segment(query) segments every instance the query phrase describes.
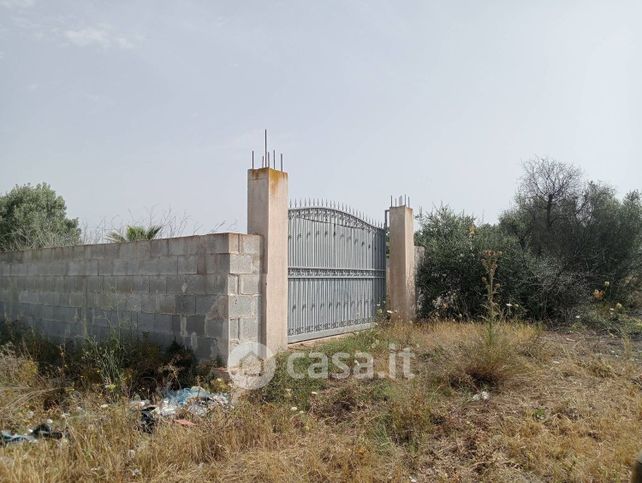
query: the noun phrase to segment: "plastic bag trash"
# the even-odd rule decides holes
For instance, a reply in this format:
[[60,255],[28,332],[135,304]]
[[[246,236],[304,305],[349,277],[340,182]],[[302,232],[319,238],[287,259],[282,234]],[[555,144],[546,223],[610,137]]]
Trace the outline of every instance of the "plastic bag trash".
[[486,391],[481,391],[480,393],[476,394],[472,397],[472,400],[475,401],[483,400],[485,401],[489,399],[490,398],[490,394]]
[[139,428],[143,431],[147,433],[152,433],[154,429],[156,424],[156,420],[154,416],[154,413],[157,407],[153,406],[149,406],[141,410],[141,417],[139,423]]
[[59,431],[53,431],[49,423],[42,423],[29,431],[27,434],[19,434],[8,431],[1,431],[0,442],[3,445],[26,442],[36,442],[38,438],[57,439],[63,439],[63,433]]
[[13,433],[9,431],[2,430],[0,433],[0,441],[3,446],[9,444],[15,443],[30,442],[36,442],[36,438],[29,434],[24,434],[24,435]]
[[159,412],[161,416],[174,416],[180,408],[186,407],[189,412],[198,416],[203,416],[209,412],[214,406],[226,407],[230,406],[230,396],[226,393],[212,393],[199,386],[194,386],[190,388],[185,388],[178,390],[166,392],[165,397],[161,402],[159,406]]
[[59,431],[53,431],[51,427],[48,423],[43,423],[32,429],[32,434],[37,438],[63,439],[63,433]]

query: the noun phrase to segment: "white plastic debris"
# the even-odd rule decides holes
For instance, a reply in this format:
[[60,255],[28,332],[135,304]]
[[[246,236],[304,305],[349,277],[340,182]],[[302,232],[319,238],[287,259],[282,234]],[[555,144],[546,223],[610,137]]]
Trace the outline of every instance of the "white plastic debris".
[[490,399],[490,394],[486,391],[482,391],[479,393],[475,394],[472,398],[473,401],[478,401],[482,400],[485,401]]

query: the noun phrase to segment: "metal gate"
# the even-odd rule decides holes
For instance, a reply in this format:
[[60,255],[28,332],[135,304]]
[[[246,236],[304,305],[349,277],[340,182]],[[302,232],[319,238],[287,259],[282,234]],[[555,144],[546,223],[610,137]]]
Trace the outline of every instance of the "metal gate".
[[384,227],[346,208],[332,203],[309,202],[290,207],[288,215],[289,232],[288,247],[288,296],[289,300],[288,333],[289,342],[312,339],[370,327],[379,306],[384,300],[385,294],[386,239]]

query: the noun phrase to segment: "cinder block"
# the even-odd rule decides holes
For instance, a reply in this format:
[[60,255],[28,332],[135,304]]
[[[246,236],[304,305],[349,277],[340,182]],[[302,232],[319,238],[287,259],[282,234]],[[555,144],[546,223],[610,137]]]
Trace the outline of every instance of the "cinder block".
[[233,340],[239,341],[240,327],[239,321],[238,317],[233,319],[229,319],[228,322],[228,340],[232,341]]
[[180,275],[176,277],[167,276],[167,293],[192,294],[207,294],[207,280],[205,276],[201,275]]
[[218,273],[230,273],[235,274],[250,273],[254,272],[253,259],[253,255],[231,254],[218,254],[213,257],[211,255],[206,258],[207,271],[209,274]]
[[259,336],[259,326],[257,318],[239,318],[239,339],[242,341],[257,341]]
[[227,319],[213,319],[205,318],[205,330],[204,335],[208,337],[216,338],[220,338],[227,337],[229,325]]
[[208,294],[236,294],[238,290],[237,286],[238,282],[238,279],[236,275],[231,275],[223,273],[212,275],[206,275],[206,289]]
[[243,274],[238,276],[239,284],[239,294],[248,294],[252,295],[260,293],[260,275],[256,274]]
[[240,253],[252,255],[261,255],[262,243],[262,237],[259,235],[242,234],[240,237]]
[[155,314],[151,313],[142,312],[138,314],[138,326],[139,330],[146,332],[151,332],[154,330],[154,326]]
[[122,276],[127,275],[134,274],[134,268],[132,267],[137,267],[137,263],[136,260],[124,259],[119,258],[114,260],[113,259],[112,270],[113,275],[118,276]]
[[102,276],[103,282],[103,286],[102,290],[107,293],[116,292],[117,282],[117,280],[118,276],[104,275],[106,276]]
[[151,275],[153,276],[148,276],[149,294],[161,294],[166,293],[166,279],[172,276],[155,276]]
[[127,276],[115,276],[116,284],[116,291],[124,293],[142,292],[147,293],[149,290],[148,279],[146,276],[134,275],[129,275]]
[[[178,274],[191,274],[204,273],[205,269],[205,256],[193,255],[187,255],[183,256],[178,256],[178,269],[177,267]],[[200,273],[199,268],[201,268]]]
[[213,295],[195,295],[195,312],[199,314],[208,314],[217,304],[219,300],[219,296]]
[[195,333],[200,336],[204,335],[205,329],[205,316],[201,314],[191,315],[187,316],[187,320],[186,329],[189,334]]
[[183,255],[188,255],[205,254],[207,247],[205,236],[194,235],[192,236],[169,239],[169,254],[178,256]]
[[172,324],[173,317],[169,314],[154,314],[154,332],[167,333],[172,333],[173,323]]
[[98,259],[98,275],[113,275],[114,271],[114,259],[107,258],[103,259]]
[[233,233],[219,233],[215,234],[204,235],[208,238],[206,240],[207,252],[212,254],[233,253],[239,253],[239,234]]
[[104,243],[102,244],[88,245],[86,249],[86,257],[94,259],[118,258],[118,249],[120,244],[116,243]]
[[67,267],[67,276],[77,276],[98,275],[98,264],[97,260],[73,260],[68,262]]
[[256,298],[250,295],[233,295],[228,297],[228,316],[231,318],[251,317],[256,315]]
[[169,239],[158,239],[150,241],[150,254],[152,257],[167,256],[169,253],[169,249],[168,247],[169,243]]
[[144,259],[140,260],[138,266],[139,274],[144,275],[152,275],[177,274],[177,257],[168,256],[170,257],[157,257]]
[[156,296],[158,305],[158,312],[172,314],[176,312],[176,295],[157,294]]
[[196,297],[193,295],[186,295],[182,294],[180,295],[175,295],[176,301],[176,312],[183,314],[196,314]]
[[127,310],[134,312],[140,312],[142,308],[142,295],[138,293],[131,293],[125,294],[126,302],[124,308]]
[[21,263],[12,263],[11,266],[11,276],[24,276],[28,274],[28,270],[27,266]]
[[198,343],[197,348],[195,352],[197,359],[202,360],[213,360],[222,359],[223,355],[219,349],[219,345],[217,339],[213,338],[205,337],[198,337]]
[[261,255],[252,255],[252,269],[253,273],[258,273],[256,274],[262,273],[262,259]]
[[124,259],[138,259],[149,258],[151,255],[151,246],[150,241],[138,241],[132,242],[120,243],[119,254],[119,258]]
[[250,273],[254,272],[253,265],[253,259],[251,255],[242,255],[230,255],[230,259],[229,272],[237,274]]
[[144,312],[153,313],[158,312],[158,296],[161,294],[141,294],[141,311]]
[[101,276],[88,276],[86,279],[86,289],[91,292],[98,292],[102,290],[103,288],[103,277]]
[[69,292],[68,295],[68,302],[70,306],[77,307],[81,307],[85,305],[85,292]]

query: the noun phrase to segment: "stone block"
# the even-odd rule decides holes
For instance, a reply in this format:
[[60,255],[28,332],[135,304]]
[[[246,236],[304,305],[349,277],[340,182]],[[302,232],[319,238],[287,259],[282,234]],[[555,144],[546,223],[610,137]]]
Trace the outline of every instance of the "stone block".
[[102,291],[103,287],[103,276],[88,276],[86,279],[86,289],[91,292],[98,292]]
[[242,341],[257,341],[259,336],[259,326],[258,321],[256,317],[252,318],[239,318],[239,339]]
[[176,301],[176,312],[183,314],[196,314],[196,299],[195,295],[188,295],[182,294],[180,295],[175,295]]
[[236,275],[231,275],[223,273],[212,275],[206,275],[206,291],[210,294],[236,294],[238,290],[237,284],[239,283]]
[[149,240],[141,241],[120,243],[119,254],[119,258],[124,259],[134,259],[138,260],[151,257],[151,245]]
[[185,255],[189,255],[204,254],[207,249],[207,244],[204,236],[193,235],[195,236],[192,236],[169,239],[169,254],[178,256]]
[[135,312],[140,312],[142,308],[142,294],[138,293],[130,293],[125,295],[125,300],[124,309]]
[[68,295],[68,302],[70,306],[77,307],[81,307],[85,305],[85,292],[69,292]]
[[141,294],[141,311],[144,312],[153,313],[158,312],[159,305],[158,302],[158,298],[160,294]]
[[209,313],[212,308],[218,301],[218,296],[214,295],[195,295],[195,312],[201,314],[205,314]]
[[169,239],[159,239],[157,240],[152,240],[150,243],[150,255],[153,257],[167,256],[169,253]]
[[256,315],[256,297],[249,295],[234,295],[228,297],[228,317],[232,318],[251,317]]
[[117,282],[118,276],[107,276],[107,275],[102,277],[103,279],[103,291],[107,293],[111,293],[116,292]]
[[142,292],[147,293],[149,290],[148,279],[146,276],[134,275],[128,275],[124,276],[115,276],[114,278],[116,282],[116,292],[127,293]]
[[208,318],[227,318],[227,296],[215,295],[196,295],[196,305],[195,310],[197,314],[202,314],[207,315]]
[[128,259],[123,259],[119,258],[114,260],[113,259],[112,270],[113,275],[118,276],[131,275],[136,274],[137,269],[138,265],[136,260]]
[[187,255],[183,256],[177,256],[177,270],[178,274],[204,274],[206,269],[206,264],[205,255]]
[[239,338],[240,328],[239,319],[237,318],[233,318],[235,319],[228,319],[228,339],[231,340],[237,340],[237,342]]
[[142,275],[168,275],[177,274],[177,257],[167,256],[169,257],[158,257],[143,259],[139,261],[138,266],[139,273]]
[[67,267],[67,276],[77,276],[98,275],[98,260],[73,260],[68,262]]
[[155,314],[152,313],[142,312],[138,314],[138,327],[140,331],[148,332],[152,332],[154,329],[154,324]]
[[206,260],[206,266],[208,274],[219,273],[230,273],[234,274],[251,273],[254,271],[253,260],[253,255],[233,254],[218,254],[208,256]]
[[206,318],[204,323],[205,325],[205,330],[204,335],[208,337],[219,338],[227,338],[228,330],[229,325],[227,319],[212,319]]
[[171,314],[154,314],[154,332],[167,333],[172,333],[173,323],[173,318]]
[[262,237],[259,235],[249,235],[241,234],[240,237],[240,253],[244,254],[255,255],[261,255],[262,243]]
[[242,274],[238,276],[239,286],[238,294],[247,294],[251,295],[260,294],[260,275],[256,274]]
[[230,255],[229,268],[229,272],[235,274],[252,273],[254,270],[253,261],[253,257],[250,255],[245,255],[239,254],[237,255]]
[[151,275],[153,276],[148,276],[149,294],[162,294],[166,293],[166,281],[170,276],[157,276]]
[[187,316],[186,330],[189,335],[195,333],[200,336],[204,335],[205,327],[205,316],[201,314],[191,315]]
[[86,257],[93,259],[103,259],[110,258],[108,259],[118,258],[118,250],[120,244],[116,243],[106,243],[102,244],[89,245],[87,246]]
[[221,352],[217,338],[203,337],[198,337],[198,343],[197,348],[195,352],[197,359],[202,360],[218,360],[222,361],[224,356]]
[[163,313],[172,314],[176,312],[176,295],[157,294],[156,296],[158,309],[158,312]]
[[206,235],[207,239],[206,241],[207,253],[213,254],[234,253],[239,253],[239,234],[233,233],[218,233],[216,234],[212,234]]
[[103,259],[98,259],[98,275],[113,275],[114,271],[114,259],[107,258]]

